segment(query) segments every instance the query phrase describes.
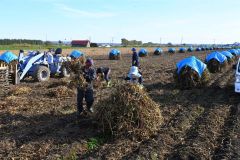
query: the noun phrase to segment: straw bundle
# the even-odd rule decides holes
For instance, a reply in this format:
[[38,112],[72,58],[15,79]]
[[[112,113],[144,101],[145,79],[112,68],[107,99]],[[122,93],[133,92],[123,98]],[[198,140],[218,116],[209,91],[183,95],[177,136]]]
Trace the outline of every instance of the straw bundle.
[[147,93],[136,84],[132,84],[126,83],[128,84],[123,84],[116,86],[116,90],[109,99],[102,100],[96,108],[96,112],[95,117],[100,123],[103,128],[103,131],[107,132],[111,132],[112,135],[118,137],[124,136],[127,137],[136,138],[142,140],[149,137],[156,132],[163,121],[159,107],[159,105],[154,102],[147,94]]
[[114,55],[115,54],[110,54],[109,57],[110,60],[120,60],[121,59],[121,55],[120,54]]
[[208,70],[209,69],[205,69],[201,77],[200,77],[198,73],[190,67],[188,66],[186,66],[182,68],[179,74],[177,73],[177,69],[174,75],[174,78],[177,84],[177,86],[181,88],[182,89],[190,89],[195,87],[199,87],[206,86],[210,78],[210,74]]
[[228,61],[227,60],[222,63],[221,63],[215,59],[211,59],[208,63],[207,61],[207,66],[209,71],[212,73],[220,72],[221,71],[225,68],[227,67],[228,63]]

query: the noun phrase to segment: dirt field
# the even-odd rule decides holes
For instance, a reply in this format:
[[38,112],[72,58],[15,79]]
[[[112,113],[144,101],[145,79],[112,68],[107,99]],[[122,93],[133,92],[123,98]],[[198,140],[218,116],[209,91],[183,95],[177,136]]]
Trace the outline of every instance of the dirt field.
[[[156,135],[145,141],[137,142],[130,139],[107,139],[100,131],[96,122],[88,116],[77,120],[75,115],[76,101],[76,90],[65,89],[62,95],[56,94],[56,91],[59,86],[65,86],[63,80],[53,79],[48,83],[34,83],[30,80],[27,80],[18,86],[13,86],[9,95],[0,102],[0,157],[8,159],[14,158],[19,159],[111,159],[209,159],[240,159],[240,96],[234,93],[234,72],[230,65],[224,72],[211,75],[210,85],[208,87],[189,90],[180,90],[175,87],[173,76],[175,65],[178,61],[190,55],[194,55],[203,60],[208,52],[194,52],[192,53],[177,53],[173,55],[166,54],[161,56],[155,56],[151,55],[145,58],[141,58],[141,67],[143,74],[145,87],[152,99],[159,104],[164,118],[164,124]],[[112,76],[113,84],[122,79],[126,76],[131,64],[131,55],[124,55],[121,61],[110,61],[106,55],[102,56],[100,52],[94,57],[96,66],[109,66],[112,70]],[[108,96],[111,92],[110,88],[96,91],[95,95],[97,104],[99,99]],[[98,139],[98,143],[95,147],[91,147],[91,144],[95,144],[92,139]]]

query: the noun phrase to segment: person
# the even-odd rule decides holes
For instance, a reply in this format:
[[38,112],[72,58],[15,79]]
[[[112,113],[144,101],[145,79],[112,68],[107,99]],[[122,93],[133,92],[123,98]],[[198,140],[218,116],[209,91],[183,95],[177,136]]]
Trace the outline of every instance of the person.
[[139,57],[138,53],[137,53],[135,48],[132,48],[132,53],[133,51],[132,58],[132,66],[140,67],[139,66]]
[[78,68],[77,74],[79,75],[82,74],[84,79],[86,82],[86,86],[83,86],[85,87],[79,85],[77,88],[77,115],[79,116],[83,111],[83,99],[85,98],[86,103],[87,107],[87,110],[92,113],[93,113],[93,109],[92,106],[94,102],[93,91],[93,82],[96,77],[96,72],[93,66],[93,60],[90,58],[88,58],[85,63],[85,66],[81,67],[80,65]]
[[98,70],[96,71],[97,75],[97,79],[102,78],[106,81],[107,85],[108,88],[110,84],[110,77],[109,76],[111,72],[111,69],[108,67],[100,67],[96,69]]
[[130,70],[127,77],[124,79],[131,82],[132,83],[136,83],[142,85],[143,81],[142,74],[139,72],[138,67],[134,66],[133,65],[130,69]]

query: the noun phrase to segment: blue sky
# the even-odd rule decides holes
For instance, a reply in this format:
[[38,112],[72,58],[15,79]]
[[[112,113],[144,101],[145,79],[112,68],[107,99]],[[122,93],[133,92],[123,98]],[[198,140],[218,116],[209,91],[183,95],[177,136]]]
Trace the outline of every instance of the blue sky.
[[19,38],[49,40],[55,40],[90,39],[96,42],[109,42],[113,39],[114,42],[120,42],[122,38],[141,40],[144,42],[159,42],[161,37],[163,43],[180,43],[182,38],[184,43],[215,43],[232,43],[240,40],[240,0],[114,0],[30,0],[0,0],[0,39],[5,38]]

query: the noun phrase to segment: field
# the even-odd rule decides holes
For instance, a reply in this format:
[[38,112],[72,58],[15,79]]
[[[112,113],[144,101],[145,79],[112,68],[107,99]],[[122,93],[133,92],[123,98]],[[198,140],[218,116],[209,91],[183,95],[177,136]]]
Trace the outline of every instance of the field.
[[[230,65],[224,72],[211,75],[210,83],[208,87],[185,90],[180,90],[175,86],[173,75],[175,69],[175,64],[180,60],[190,55],[194,55],[203,60],[208,52],[204,52],[182,53],[177,53],[173,55],[165,54],[161,56],[156,56],[150,55],[140,61],[144,79],[144,85],[151,98],[159,104],[164,118],[164,122],[157,134],[152,136],[151,139],[139,142],[127,138],[123,139],[114,139],[102,134],[97,122],[89,116],[79,119],[75,116],[76,106],[76,90],[68,88],[60,87],[65,85],[64,80],[54,79],[47,83],[34,83],[30,78],[17,86],[12,86],[11,92],[7,97],[0,101],[0,157],[8,159],[91,159],[192,159],[240,159],[240,96],[234,93],[234,71]],[[109,61],[105,50],[97,49],[86,53],[94,58],[96,66],[109,66],[112,70],[111,76],[114,84],[122,80],[126,76],[131,64],[131,54],[123,54],[121,61]],[[100,99],[111,95],[111,88],[95,89],[96,105]],[[128,53],[130,49],[126,49],[121,52]],[[70,51],[65,50],[65,55]],[[60,94],[61,89],[64,91]]]

